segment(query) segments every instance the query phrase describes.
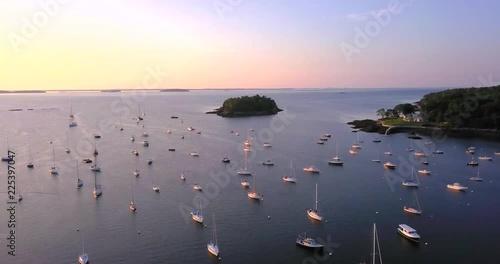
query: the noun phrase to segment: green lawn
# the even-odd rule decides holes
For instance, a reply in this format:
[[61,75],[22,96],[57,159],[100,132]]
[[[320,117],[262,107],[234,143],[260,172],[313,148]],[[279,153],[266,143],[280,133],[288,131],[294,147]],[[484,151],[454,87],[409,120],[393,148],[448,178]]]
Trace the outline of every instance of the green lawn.
[[389,119],[383,120],[383,122],[385,125],[396,126],[421,126],[424,124],[421,122],[406,121],[401,118],[396,118],[398,119]]

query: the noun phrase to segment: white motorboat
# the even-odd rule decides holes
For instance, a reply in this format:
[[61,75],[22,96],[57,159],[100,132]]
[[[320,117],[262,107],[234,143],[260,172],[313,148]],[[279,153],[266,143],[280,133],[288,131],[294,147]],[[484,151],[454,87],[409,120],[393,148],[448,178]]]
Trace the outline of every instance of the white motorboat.
[[134,176],[139,177],[140,176],[140,172],[139,169],[135,169],[137,170],[134,170]]
[[424,169],[420,169],[422,170],[418,170],[418,173],[425,175],[430,175],[431,173],[431,171]]
[[187,130],[189,131],[191,131],[196,130],[192,127],[188,127]]
[[269,142],[264,142],[263,145],[264,147],[268,148],[272,147],[271,143]]
[[459,183],[454,183],[452,184],[448,184],[447,187],[449,189],[461,191],[466,191],[468,188],[469,187],[463,186]]
[[147,164],[150,165],[154,162],[153,161],[151,158],[147,158]]
[[414,151],[414,156],[419,157],[426,157],[426,154],[425,153],[420,151],[416,151],[415,153]]
[[181,180],[186,181],[186,178],[183,172],[180,177]]
[[481,156],[477,158],[479,159],[477,160],[483,160],[492,161],[492,157],[486,156]]
[[199,197],[198,200],[198,209],[191,212],[192,219],[196,222],[203,224],[203,219],[204,221],[202,210],[201,201]]
[[202,187],[196,183],[193,185],[193,189],[201,192],[202,191]]
[[445,152],[441,150],[436,150],[432,152],[434,153],[432,154],[442,154]]
[[410,240],[415,242],[419,242],[420,237],[417,232],[416,230],[405,224],[400,224],[398,228],[397,229],[398,233],[399,233],[404,237]]
[[159,187],[156,185],[154,185],[152,189],[154,190],[152,191],[159,192],[160,191],[160,187]]
[[222,160],[223,163],[230,163],[230,159],[228,157],[224,157]]
[[323,217],[320,213],[319,210],[318,203],[318,199],[317,182],[316,184],[315,202],[315,204],[314,208],[311,208],[307,209],[307,215],[313,219],[318,221],[322,221]]
[[245,180],[242,182],[241,181],[241,185],[246,188],[250,188],[250,184]]
[[316,241],[315,239],[308,237],[307,237],[306,233],[302,233],[304,234],[299,235],[297,239],[296,240],[296,244],[309,248],[323,248],[323,245],[317,242]]
[[315,143],[323,145],[324,143],[324,141],[319,140]]
[[351,155],[356,155],[357,153],[357,151],[353,149],[350,149],[349,152]]
[[132,135],[130,139],[131,141],[135,141],[135,137]]
[[219,250],[217,240],[216,226],[215,221],[215,217],[213,213],[214,230],[213,233],[213,239],[207,245],[207,249],[212,255],[217,256],[219,255]]
[[311,166],[303,168],[303,171],[314,173],[320,173],[320,170],[313,166]]
[[391,162],[386,162],[385,164],[384,162],[384,167],[388,169],[395,169],[396,167],[396,165]]
[[330,138],[331,136],[331,134],[325,133],[323,136],[323,137]]
[[190,152],[190,155],[196,157],[200,156],[199,155],[198,152]]
[[274,162],[270,160],[268,160],[261,163],[264,165],[269,166],[273,166],[274,164]]

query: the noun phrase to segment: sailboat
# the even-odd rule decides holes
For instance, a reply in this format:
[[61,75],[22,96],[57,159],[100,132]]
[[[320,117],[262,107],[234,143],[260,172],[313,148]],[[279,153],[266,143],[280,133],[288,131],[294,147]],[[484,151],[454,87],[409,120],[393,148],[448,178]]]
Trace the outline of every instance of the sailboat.
[[469,180],[476,181],[484,181],[482,180],[484,179],[480,178],[479,173],[479,167],[478,165],[477,176],[469,178],[471,179]]
[[142,118],[141,113],[139,102],[138,105],[138,112],[139,110],[138,117],[136,119],[137,123],[139,123],[139,121],[143,120],[143,116]]
[[283,181],[291,183],[296,183],[297,181],[296,176],[295,178],[295,173],[293,167],[291,159],[290,161],[290,176],[287,176],[286,173],[283,177]]
[[152,177],[153,181],[153,191],[158,192],[156,193],[160,192],[160,187],[155,184],[154,185],[155,181],[154,172]]
[[93,156],[97,156],[98,154],[98,150],[96,149],[95,138],[94,136],[94,143],[93,141],[94,145]]
[[186,177],[185,177],[184,173],[182,173],[180,179],[184,181],[186,181]]
[[391,145],[389,143],[388,148],[389,146],[389,151],[384,152],[384,155],[392,155]]
[[377,158],[376,159],[372,159],[372,162],[379,163],[381,163],[381,161],[379,157],[379,153],[380,151],[378,147],[377,149]]
[[34,168],[34,163],[32,161],[32,156],[30,147],[28,147],[29,151],[29,161],[27,163],[27,168]]
[[319,211],[318,204],[318,199],[317,184],[316,182],[316,187],[315,202],[315,206],[316,207],[307,209],[307,212],[308,216],[315,220],[320,221],[322,221],[323,217],[320,213]]
[[417,208],[415,208],[404,206],[404,211],[410,213],[414,214],[421,215],[422,211],[419,204],[418,199],[418,198],[415,191],[414,192],[414,200],[417,206]]
[[332,158],[333,159],[328,161],[328,164],[338,166],[343,166],[343,161],[341,161],[340,157],[338,155],[338,143],[337,141],[336,148],[336,155]]
[[95,164],[90,167],[91,171],[98,172],[102,171],[100,170],[102,169],[98,166],[97,159],[97,155],[95,158]]
[[79,178],[79,170],[78,161],[76,161],[76,166],[77,164],[76,168],[77,174],[77,188],[80,189],[83,185],[83,180]]
[[75,120],[74,122],[74,117],[72,111],[72,104],[70,101],[70,106],[69,121],[69,127],[73,127],[77,126],[77,122]]
[[237,170],[237,174],[240,175],[251,175],[251,173],[249,169],[248,168],[248,159],[247,152],[245,152],[245,159],[244,157],[245,167],[243,168],[241,168]]
[[199,209],[192,212],[191,211],[192,219],[195,221],[202,224],[204,219],[203,218],[203,214],[202,210],[201,201],[199,197],[198,199],[198,203]]
[[82,234],[82,254],[78,256],[80,257],[78,258],[79,264],[88,264],[89,262],[89,258],[87,254],[86,252],[85,254],[84,244],[84,240],[83,231]]
[[[412,179],[403,181],[402,185],[408,187],[419,187],[419,181],[418,176],[415,171],[413,165],[412,168],[411,178]],[[413,181],[413,178],[414,174],[417,181]]]
[[71,151],[69,147],[69,139],[68,134],[66,131],[67,146],[65,150],[65,152],[69,154]]
[[[97,175],[97,171],[94,170],[94,189],[93,194],[94,198],[98,198],[101,194],[102,196],[102,186],[97,184],[97,180],[96,175]],[[97,162],[97,156],[96,158],[96,164]]]
[[472,158],[471,162],[468,162],[467,165],[472,166],[478,166],[479,164],[479,162],[475,161],[474,160],[474,156],[472,156]]
[[133,181],[131,181],[131,200],[129,205],[129,209],[130,211],[135,213],[137,208],[136,209],[136,205],[134,199],[134,194]]
[[373,235],[372,254],[372,264],[376,264],[376,253],[377,255],[376,249],[378,249],[379,260],[380,264],[382,264],[382,259],[379,242],[378,235],[378,233],[376,229],[376,225],[374,222],[373,229]]
[[[18,196],[17,198],[19,203],[20,202],[23,200],[23,197],[20,190],[20,185],[18,180],[16,184]],[[19,178],[19,175],[18,176]]]
[[53,165],[49,170],[50,173],[54,175],[56,175],[60,172],[59,171],[55,164],[55,154],[54,145],[53,148]]
[[352,146],[353,149],[361,149],[361,147],[359,143],[360,143],[359,136],[359,131],[357,131],[357,140],[355,142]]
[[215,217],[213,213],[214,230],[213,231],[213,239],[207,245],[207,250],[212,254],[215,256],[217,256],[219,255],[219,251],[217,239],[216,226]]
[[120,127],[120,131],[123,131],[124,130],[122,124],[121,115],[120,118],[120,122],[119,120]]
[[256,190],[256,177],[254,174],[254,180],[253,189],[250,190],[247,194],[248,197],[259,201],[263,200],[263,195],[258,193]]
[[410,138],[410,147],[409,147],[405,149],[409,152],[413,152],[414,150],[412,147],[413,140],[414,139]]

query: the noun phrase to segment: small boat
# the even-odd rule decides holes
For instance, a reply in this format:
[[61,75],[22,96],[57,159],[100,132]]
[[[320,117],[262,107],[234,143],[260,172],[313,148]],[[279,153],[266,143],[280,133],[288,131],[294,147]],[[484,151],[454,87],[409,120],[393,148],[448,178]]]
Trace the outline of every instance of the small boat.
[[409,213],[414,214],[421,215],[422,211],[419,204],[417,196],[415,190],[414,192],[414,201],[417,207],[418,208],[415,208],[404,206],[404,211]]
[[132,135],[130,139],[131,141],[135,141],[135,137]]
[[180,178],[182,181],[186,181],[186,177],[185,177],[184,173],[182,173]]
[[[414,167],[412,167],[411,178],[410,180],[406,180],[402,182],[402,185],[408,187],[419,187],[419,181],[418,176],[415,172]],[[413,179],[414,175],[417,181],[413,181]]]
[[77,168],[76,167],[77,175],[77,189],[80,189],[83,185],[83,180],[79,178],[79,169],[78,162],[76,162]]
[[319,140],[315,143],[323,145],[324,143],[324,141]]
[[420,238],[416,230],[405,224],[400,224],[398,228],[397,229],[398,233],[399,233],[406,238],[410,240],[418,243]]
[[381,139],[377,138],[376,138],[372,140],[372,142],[379,143],[381,142]]
[[144,147],[148,147],[149,146],[149,142],[147,141],[143,141],[142,143]]
[[272,147],[271,143],[269,142],[264,142],[263,145],[264,147],[268,148]]
[[350,149],[349,152],[351,155],[356,155],[357,153],[357,151],[353,149]]
[[192,219],[196,222],[203,224],[203,222],[204,218],[203,218],[201,202],[200,198],[198,198],[199,208],[198,210],[193,210],[195,211],[191,212]]
[[154,162],[153,161],[151,158],[147,158],[147,164],[150,165]]
[[319,211],[318,204],[318,197],[317,184],[316,182],[316,187],[315,202],[315,206],[316,207],[307,209],[307,215],[313,219],[318,221],[322,221],[323,217],[320,213]]
[[201,134],[201,131],[197,131],[196,134]]
[[295,183],[297,182],[297,178],[296,178],[292,163],[291,159],[290,161],[290,176],[286,175],[284,175],[282,179],[283,179],[283,181],[291,183]]
[[492,161],[492,157],[486,156],[481,156],[477,158],[479,159],[477,160],[483,160]]
[[482,180],[484,179],[480,178],[479,173],[479,167],[478,165],[477,176],[471,177],[470,180],[475,181],[484,181]]
[[395,169],[396,167],[396,165],[391,162],[385,162],[383,166],[388,169]]
[[196,130],[192,127],[188,127],[187,129],[190,131]]
[[469,188],[464,186],[463,186],[459,183],[452,183],[454,184],[449,184],[448,183],[447,188],[460,191],[465,191]]
[[182,139],[186,138],[182,135],[181,138]]
[[241,181],[241,185],[246,188],[250,188],[250,184],[245,180],[242,182]]
[[166,133],[168,134],[172,134],[172,131],[171,130],[167,130]]
[[201,192],[202,191],[202,187],[196,183],[195,183],[193,187],[193,189]]
[[424,152],[416,151],[415,153],[414,151],[414,156],[419,157],[426,157],[426,154]]
[[430,145],[434,143],[431,141],[427,141],[423,143],[426,145]]
[[238,131],[237,133],[236,131],[235,136],[239,136],[240,135]]
[[432,152],[434,153],[432,154],[442,154],[445,152],[441,150],[436,150]]
[[136,205],[133,200],[132,202],[131,200],[129,207],[130,211],[132,212],[136,212]]
[[196,152],[191,152],[190,154],[191,156],[195,156],[196,157],[200,155]]
[[213,235],[213,239],[207,245],[207,249],[212,255],[217,256],[219,255],[219,250],[217,240],[216,226],[215,221],[215,217],[213,213],[214,228]]
[[322,141],[326,141],[324,142],[328,141],[328,138],[326,137],[320,137],[319,140]]
[[500,154],[500,152],[494,152],[494,155],[499,156]]
[[474,154],[475,152],[475,147],[468,147],[466,151],[466,153],[470,154]]
[[326,133],[322,136],[325,137],[330,138],[331,136],[331,134]]
[[134,170],[134,174],[133,172],[134,176],[139,177],[140,176],[140,172],[139,169]]
[[469,162],[468,161],[467,165],[472,166],[478,166],[479,164],[479,162],[473,160]]
[[152,189],[154,190],[152,191],[159,192],[160,190],[160,188],[156,185],[154,185]]
[[1,158],[1,161],[9,162],[9,161],[13,160],[11,157],[5,156]]
[[389,156],[393,154],[391,153],[393,152],[388,151],[384,152],[384,155],[389,155]]
[[169,148],[168,151],[175,151],[177,149],[173,148]]
[[139,156],[139,154],[137,150],[132,150],[131,153],[136,156]]
[[430,175],[431,173],[431,171],[424,169],[420,169],[422,170],[418,170],[418,173],[425,175]]
[[94,135],[94,138],[98,139],[102,137],[98,134],[96,132]]
[[274,164],[274,162],[270,160],[269,160],[262,162],[263,165],[268,166],[273,166]]
[[145,132],[142,132],[141,136],[144,137],[149,137],[148,133],[144,131]]
[[355,149],[361,149],[361,146],[357,143],[356,143],[352,145],[352,148]]
[[92,160],[87,158],[85,159],[84,160],[83,158],[82,163],[92,163]]
[[230,159],[226,157],[225,156],[222,160],[223,163],[230,163]]
[[317,169],[317,168],[313,166],[311,166],[303,168],[303,171],[314,173],[320,173],[319,169]]
[[82,233],[82,253],[83,254],[79,255],[78,260],[79,264],[88,264],[89,262],[89,258],[87,253],[85,253],[84,245],[84,241],[83,232]]
[[172,116],[169,118],[174,119],[178,119],[178,116]]
[[101,170],[101,168],[97,165],[95,164],[90,167],[91,171],[100,172]]
[[[55,155],[54,146],[53,148],[53,165],[49,170],[49,172],[53,175],[57,175],[59,172],[58,168],[56,167],[55,160]],[[3,161],[3,158],[2,159]]]
[[306,233],[302,233],[304,234],[299,235],[297,239],[296,240],[296,244],[297,244],[304,247],[311,248],[323,248],[323,245],[315,241],[315,239],[308,237],[307,237]]
[[328,164],[336,166],[343,166],[343,162],[338,155],[338,142],[336,145],[336,155],[332,158],[333,159],[328,161]]

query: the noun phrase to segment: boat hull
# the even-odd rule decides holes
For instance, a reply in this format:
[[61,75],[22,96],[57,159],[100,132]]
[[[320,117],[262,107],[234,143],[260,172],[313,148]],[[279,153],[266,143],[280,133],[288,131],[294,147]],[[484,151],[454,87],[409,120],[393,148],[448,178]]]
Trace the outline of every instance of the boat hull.
[[308,209],[307,211],[307,215],[311,218],[318,221],[322,221],[323,217],[317,213],[317,211],[313,209]]
[[403,231],[398,228],[397,230],[400,235],[409,240],[416,243],[419,243],[420,238],[413,237],[406,235]]

